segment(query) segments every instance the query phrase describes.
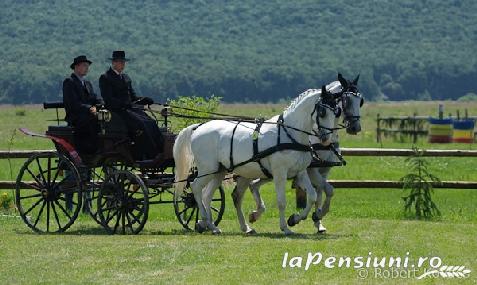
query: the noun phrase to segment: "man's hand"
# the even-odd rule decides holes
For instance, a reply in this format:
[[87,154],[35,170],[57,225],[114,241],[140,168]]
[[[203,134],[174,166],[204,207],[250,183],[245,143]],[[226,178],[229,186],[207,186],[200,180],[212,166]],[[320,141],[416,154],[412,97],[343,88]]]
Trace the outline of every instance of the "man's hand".
[[89,109],[92,114],[96,114],[97,112],[96,107],[95,106],[91,106],[90,109]]

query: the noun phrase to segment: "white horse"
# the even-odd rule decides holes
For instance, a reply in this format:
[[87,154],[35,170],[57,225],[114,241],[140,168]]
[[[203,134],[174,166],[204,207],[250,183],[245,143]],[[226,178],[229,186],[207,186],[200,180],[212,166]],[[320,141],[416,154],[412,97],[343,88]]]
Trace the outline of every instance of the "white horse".
[[[326,86],[327,90],[335,95],[336,100],[344,114],[343,122],[345,123],[347,133],[354,135],[361,131],[360,118],[360,109],[363,105],[364,101],[357,88],[357,84],[359,79],[359,74],[354,81],[349,81],[343,78],[341,74],[338,74],[338,80],[331,83]],[[315,207],[315,211],[312,216],[315,225],[319,233],[323,233],[327,230],[322,224],[321,219],[328,213],[334,189],[331,184],[327,182],[327,177],[332,167],[314,167],[307,169],[308,175],[317,193],[317,201]],[[250,188],[256,203],[256,209],[249,216],[249,221],[253,223],[258,220],[265,210],[265,205],[259,194],[260,186],[268,182],[268,179],[257,179],[250,183]],[[244,191],[242,188],[236,187],[232,195],[238,215],[239,222],[242,228],[249,232],[255,232],[244,221],[241,207]],[[314,151],[320,159],[327,162],[335,163],[340,161],[335,152],[329,148]],[[334,146],[337,153],[341,155],[338,144],[339,140],[337,129],[342,113],[340,112],[336,117],[331,141]],[[314,136],[310,136],[310,143],[316,147],[320,143]],[[292,218],[287,223],[293,227],[296,223]],[[326,195],[326,199],[323,204],[322,195],[324,191]],[[299,177],[296,177],[295,184],[300,185]],[[243,183],[240,180],[236,183]]]
[[[328,102],[334,101],[333,95],[326,92],[324,85],[321,91],[304,92],[290,104],[283,113],[279,121],[264,121],[262,128],[258,127],[259,124],[219,120],[211,121],[201,125],[192,125],[182,130],[176,139],[173,151],[174,158],[176,165],[176,198],[182,193],[191,169],[194,163],[198,173],[191,186],[202,219],[196,225],[196,230],[200,232],[208,228],[214,233],[221,233],[213,222],[210,207],[210,201],[214,191],[221,183],[227,172],[231,172],[242,177],[244,187],[247,188],[249,183],[255,178],[265,178],[269,175],[273,176],[280,216],[280,229],[286,234],[291,234],[285,219],[285,209],[286,205],[285,188],[287,179],[293,177],[300,177],[300,185],[308,194],[307,207],[299,214],[293,216],[298,219],[305,219],[316,202],[317,195],[305,170],[313,158],[309,150],[309,136],[315,123],[320,127],[318,133],[321,143],[329,145],[335,116],[335,111]],[[203,189],[207,186],[204,198],[202,196]],[[254,152],[254,142],[257,150]]]

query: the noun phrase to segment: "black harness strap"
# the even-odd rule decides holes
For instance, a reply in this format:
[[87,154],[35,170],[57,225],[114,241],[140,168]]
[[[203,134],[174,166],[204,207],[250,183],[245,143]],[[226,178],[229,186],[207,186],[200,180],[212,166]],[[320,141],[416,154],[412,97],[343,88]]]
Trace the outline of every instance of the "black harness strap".
[[[346,166],[346,161],[343,157],[338,151],[337,148],[339,148],[339,144],[339,142],[332,143],[327,146],[325,146],[320,143],[318,143],[312,144],[313,154],[314,159],[311,164],[310,166],[311,168],[316,167],[323,167],[342,166]],[[321,150],[325,150],[332,151],[337,158],[338,158],[340,162],[337,162],[325,161],[318,157],[316,153],[313,151],[319,151]]]
[[229,170],[232,170],[234,168],[233,153],[233,141],[235,140],[233,140],[235,132],[238,126],[238,125],[242,122],[238,121],[233,130],[231,139],[230,154],[230,166]]
[[[280,115],[277,125],[278,130],[277,143],[275,146],[266,149],[262,151],[258,151],[258,140],[260,133],[260,128],[265,121],[261,120],[256,121],[256,127],[254,131],[252,140],[253,144],[253,154],[251,158],[247,160],[241,162],[235,165],[233,158],[233,138],[236,130],[241,121],[237,123],[233,130],[231,139],[230,162],[230,166],[226,171],[232,172],[236,168],[252,162],[257,162],[259,165],[262,172],[269,178],[273,178],[272,174],[265,168],[260,160],[279,151],[286,150],[292,150],[304,152],[311,152],[312,150],[311,146],[302,144],[298,142],[288,133],[287,128],[283,123],[283,115]],[[292,142],[290,143],[281,143],[280,134],[281,136],[281,128],[283,128],[288,137]]]
[[259,164],[261,170],[264,174],[266,176],[269,178],[271,178],[273,177],[271,173],[265,168],[261,162],[261,158],[258,157],[263,155],[261,154],[263,153],[259,153],[258,148],[258,140],[260,133],[260,129],[263,123],[263,121],[259,121],[258,120],[257,125],[254,131],[253,140],[253,158],[255,158],[257,163]]

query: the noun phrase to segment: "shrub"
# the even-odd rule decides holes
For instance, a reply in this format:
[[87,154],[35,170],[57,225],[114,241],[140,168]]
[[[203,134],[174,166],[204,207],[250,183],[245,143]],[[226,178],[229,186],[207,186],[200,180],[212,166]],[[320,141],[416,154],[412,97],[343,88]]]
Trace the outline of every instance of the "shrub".
[[[190,97],[180,97],[176,99],[168,101],[168,105],[172,106],[172,111],[176,114],[193,117],[198,117],[196,118],[182,118],[175,116],[172,121],[173,121],[172,127],[173,131],[179,131],[184,128],[188,126],[196,123],[200,123],[208,121],[212,116],[203,112],[216,112],[220,104],[221,97],[212,96],[207,98],[194,96]],[[186,110],[188,109],[194,109],[192,110]]]
[[410,212],[414,209],[416,218],[420,219],[421,218],[429,219],[435,216],[439,216],[440,212],[437,206],[432,200],[433,188],[433,183],[435,182],[440,183],[440,179],[429,172],[429,163],[423,158],[422,151],[420,151],[416,148],[413,148],[415,154],[406,159],[406,163],[408,164],[410,172],[400,179],[403,183],[403,190],[410,190],[410,191],[408,196],[403,197],[405,204],[405,211]]

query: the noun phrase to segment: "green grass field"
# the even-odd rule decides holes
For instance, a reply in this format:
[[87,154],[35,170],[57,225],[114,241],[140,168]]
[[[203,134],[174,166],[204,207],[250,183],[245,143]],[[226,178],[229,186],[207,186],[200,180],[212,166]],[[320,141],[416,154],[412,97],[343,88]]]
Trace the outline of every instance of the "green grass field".
[[[279,230],[275,195],[272,184],[267,184],[261,192],[268,209],[259,221],[253,226],[259,234],[245,237],[240,231],[230,195],[232,186],[226,186],[226,210],[220,226],[224,234],[217,236],[184,232],[176,220],[172,205],[153,206],[144,231],[138,236],[109,236],[87,216],[81,216],[68,232],[60,235],[37,235],[24,225],[20,217],[0,215],[0,284],[28,284],[35,283],[58,284],[128,283],[141,284],[202,283],[251,284],[349,284],[356,283],[441,284],[446,283],[477,284],[477,190],[436,189],[434,198],[442,213],[442,217],[427,221],[416,220],[403,212],[402,196],[406,193],[399,189],[336,189],[330,212],[324,221],[329,233],[317,236],[310,218],[293,228],[297,235],[285,238]],[[409,251],[410,264],[415,264],[419,257],[439,257],[444,265],[463,265],[472,271],[467,279],[427,278],[419,281],[414,278],[397,278],[369,269],[369,275],[362,280],[360,271],[352,268],[325,268],[324,261],[305,271],[303,266],[309,253],[321,252],[324,257],[362,256],[383,257],[404,257]],[[31,138],[17,133],[11,137],[16,127],[25,127],[41,133],[55,116],[54,111],[44,111],[38,106],[1,106],[0,111],[0,149],[52,149],[52,144],[46,140]],[[341,138],[342,147],[381,147],[375,141],[375,117],[378,112],[384,115],[430,115],[436,113],[438,103],[408,102],[404,103],[369,103],[363,107],[363,132],[353,137],[343,134]],[[407,169],[403,158],[383,157],[346,157],[349,165],[333,169],[331,179],[382,179],[397,180],[405,174]],[[477,181],[477,162],[471,158],[429,158],[432,172],[443,180],[458,180]],[[280,112],[284,105],[245,105],[233,104],[222,106],[220,111],[234,114],[271,116]],[[0,161],[0,180],[14,180],[23,160],[11,160],[12,170],[6,160]],[[472,115],[477,115],[477,104],[445,102],[446,113],[467,108]],[[421,139],[417,145],[422,148],[475,149],[475,145],[456,144],[432,145]],[[285,252],[289,254],[289,259],[298,256],[304,257],[302,268],[281,268]],[[294,192],[290,190],[287,194],[287,216],[295,211]],[[410,148],[410,143],[397,143],[387,138],[382,147]],[[251,195],[247,194],[244,204],[247,213],[254,208]]]

